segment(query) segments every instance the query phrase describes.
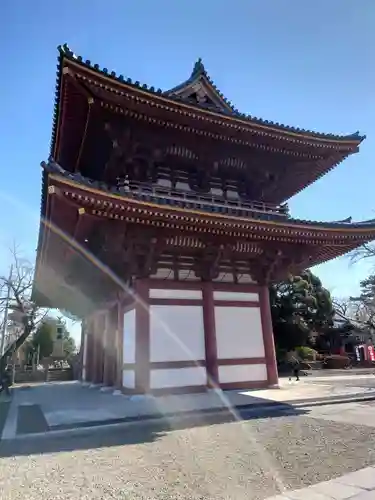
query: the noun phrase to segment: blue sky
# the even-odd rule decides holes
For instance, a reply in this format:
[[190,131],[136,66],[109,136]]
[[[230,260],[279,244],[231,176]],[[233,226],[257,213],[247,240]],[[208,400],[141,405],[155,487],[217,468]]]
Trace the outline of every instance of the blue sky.
[[[262,118],[323,132],[350,133],[358,130],[368,136],[359,154],[347,160],[336,169],[294,198],[290,203],[293,217],[318,220],[338,220],[351,216],[357,220],[375,218],[375,203],[373,199],[375,144],[375,2],[371,0],[299,0],[230,0],[178,0],[140,0],[136,1],[68,0],[61,2],[46,0],[2,0],[0,7],[1,76],[0,81],[0,164],[2,209],[0,213],[0,253],[3,268],[7,265],[6,249],[15,239],[29,258],[34,259],[38,231],[41,183],[40,161],[48,158],[55,87],[57,45],[67,42],[75,53],[128,77],[165,89],[172,87],[189,77],[195,59],[202,57],[206,68],[218,87],[240,110]],[[333,294],[344,296],[357,291],[359,281],[371,269],[371,262],[351,267],[345,257],[321,266],[316,270]]]

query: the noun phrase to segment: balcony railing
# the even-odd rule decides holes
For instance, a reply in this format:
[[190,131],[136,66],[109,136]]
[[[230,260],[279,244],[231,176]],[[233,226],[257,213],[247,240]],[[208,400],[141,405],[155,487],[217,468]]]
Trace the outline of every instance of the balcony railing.
[[218,195],[208,194],[202,194],[161,186],[132,182],[125,183],[120,187],[121,191],[125,191],[128,195],[140,200],[147,201],[163,205],[177,206],[182,208],[193,209],[238,216],[246,217],[271,219],[272,218],[289,218],[288,205],[276,205],[259,202],[246,202],[239,199],[235,200],[227,199]]

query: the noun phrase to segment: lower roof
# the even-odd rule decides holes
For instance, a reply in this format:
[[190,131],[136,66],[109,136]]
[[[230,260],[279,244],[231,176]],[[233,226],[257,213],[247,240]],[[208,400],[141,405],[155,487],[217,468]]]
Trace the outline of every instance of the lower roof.
[[[131,207],[157,209],[162,209],[163,213],[174,212],[177,219],[189,214],[197,220],[204,218],[213,221],[218,224],[222,223],[227,226],[232,226],[239,229],[254,225],[265,230],[270,230],[276,234],[288,232],[295,235],[317,237],[321,232],[328,239],[345,238],[363,240],[363,243],[375,239],[375,219],[358,222],[352,222],[351,216],[344,220],[327,222],[303,220],[289,217],[281,218],[278,214],[255,212],[252,217],[234,216],[230,214],[215,213],[198,209],[191,209],[178,206],[164,205],[157,204],[151,197],[150,201],[143,201],[135,199],[124,188],[114,187],[102,182],[94,181],[77,173],[72,173],[64,169],[51,158],[48,163],[42,162],[41,165],[49,180],[44,187],[43,199],[46,195],[46,185],[56,183],[66,187],[71,192],[71,196],[95,208],[106,208],[109,217],[111,210],[123,210],[121,203],[125,203]],[[70,196],[67,190],[66,196]],[[77,197],[73,194],[77,191]],[[46,204],[42,203],[42,207]]]

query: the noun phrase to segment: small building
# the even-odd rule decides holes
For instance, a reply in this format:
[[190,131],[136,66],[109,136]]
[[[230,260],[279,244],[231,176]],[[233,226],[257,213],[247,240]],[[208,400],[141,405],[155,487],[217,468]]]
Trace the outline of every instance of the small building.
[[119,388],[124,392],[153,394],[198,391],[217,386],[226,389],[244,389],[275,386],[278,382],[268,291],[269,284],[301,270],[339,256],[375,238],[375,221],[356,223],[295,220],[289,213],[286,201],[357,151],[364,138],[357,133],[343,136],[313,132],[252,117],[240,112],[222,95],[198,59],[188,80],[167,92],[133,81],[74,55],[66,45],[59,48],[50,160],[43,167],[41,219],[33,297],[40,305],[65,309],[83,319],[82,348],[82,379]]

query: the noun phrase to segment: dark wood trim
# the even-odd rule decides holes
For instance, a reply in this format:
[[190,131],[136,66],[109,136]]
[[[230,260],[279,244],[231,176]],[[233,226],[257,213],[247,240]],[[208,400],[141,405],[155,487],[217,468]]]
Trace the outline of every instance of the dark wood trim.
[[172,394],[181,394],[202,393],[206,393],[207,391],[207,387],[203,385],[199,385],[195,386],[172,387],[159,388],[157,389],[152,389],[150,390],[150,394],[157,396],[167,395]]
[[202,281],[193,281],[195,282],[185,281],[164,280],[156,279],[145,279],[141,281],[146,283],[149,287],[149,289],[165,289],[188,290],[195,290],[202,291]]
[[135,292],[139,300],[136,301],[135,311],[136,335],[135,364],[135,388],[137,392],[144,393],[149,391],[150,379],[150,322],[148,305],[149,287],[145,280],[137,280],[135,284]]
[[243,390],[260,389],[264,389],[268,387],[269,387],[269,385],[268,381],[240,381],[242,382],[238,382],[222,383],[220,384],[220,388],[224,390]]
[[268,382],[269,386],[273,386],[278,384],[278,374],[275,348],[273,330],[269,297],[269,288],[265,285],[261,287],[260,294],[260,307],[263,338],[266,361]]
[[121,308],[122,307],[123,314],[124,314],[136,308],[136,303],[135,301],[131,301],[133,302],[122,304]]
[[153,297],[153,299],[149,299],[149,304],[152,305],[169,305],[174,306],[172,305],[185,306],[200,306],[204,305],[202,299],[178,299],[158,298],[154,299]]
[[247,365],[262,364],[266,364],[266,358],[262,357],[256,357],[252,358],[238,358],[218,359],[217,361],[219,366],[224,366],[231,365],[229,366],[238,365]]
[[[182,360],[180,361],[168,361],[154,362],[150,362],[149,365],[150,370],[167,369],[189,368],[192,367],[206,367],[206,360]],[[133,363],[123,363],[123,370],[135,370],[137,364]]]
[[145,394],[155,396],[159,396],[179,394],[204,393],[208,392],[206,386],[199,385],[197,386],[171,387],[168,387],[149,390],[147,393],[137,391],[136,389],[128,388],[122,388],[121,390],[123,394],[128,395]]
[[207,383],[208,387],[216,387],[218,383],[217,349],[216,332],[215,315],[213,297],[213,289],[211,281],[202,283],[203,301],[203,316],[204,328],[205,350],[206,356],[207,378]]
[[[200,281],[177,281],[171,280],[149,279],[145,279],[144,282],[148,284],[150,289],[165,289],[188,290],[202,290],[203,288],[204,282]],[[212,286],[214,291],[222,291],[242,293],[259,293],[261,287],[256,284],[240,284],[216,282],[212,282]]]
[[245,284],[225,283],[214,282],[212,283],[213,287],[213,291],[222,291],[242,293],[259,293],[260,291],[260,286],[256,284]]
[[217,307],[244,307],[259,308],[260,304],[260,302],[256,301],[246,301],[226,300],[214,300],[214,306]]

